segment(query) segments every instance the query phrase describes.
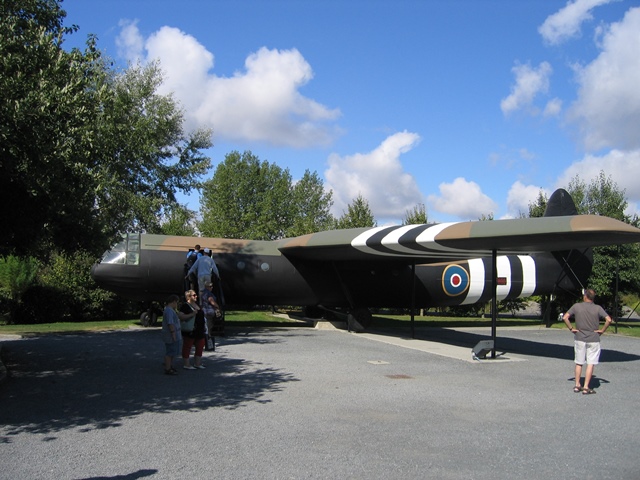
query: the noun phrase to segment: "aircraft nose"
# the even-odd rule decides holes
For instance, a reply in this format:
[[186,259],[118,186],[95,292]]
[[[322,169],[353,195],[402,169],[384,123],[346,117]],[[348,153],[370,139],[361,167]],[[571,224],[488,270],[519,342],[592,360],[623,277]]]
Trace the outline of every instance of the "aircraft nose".
[[90,272],[90,274],[92,278],[96,283],[100,285],[101,283],[100,273],[100,269],[99,268],[100,264],[96,262],[92,266]]

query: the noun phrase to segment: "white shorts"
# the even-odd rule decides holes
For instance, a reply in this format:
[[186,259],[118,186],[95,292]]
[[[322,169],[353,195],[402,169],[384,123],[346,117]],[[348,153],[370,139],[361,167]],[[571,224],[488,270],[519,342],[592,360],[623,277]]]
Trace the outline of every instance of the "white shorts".
[[600,346],[600,342],[591,342],[589,343],[581,341],[574,341],[575,363],[579,365],[583,365],[586,363],[590,365],[597,365],[599,362],[599,358],[601,349]]

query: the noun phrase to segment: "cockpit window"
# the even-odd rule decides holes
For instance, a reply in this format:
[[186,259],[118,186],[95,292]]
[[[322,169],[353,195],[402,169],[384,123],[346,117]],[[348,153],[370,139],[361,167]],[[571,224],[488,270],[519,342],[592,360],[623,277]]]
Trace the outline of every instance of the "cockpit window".
[[123,235],[123,240],[119,242],[103,255],[101,263],[116,264],[138,265],[140,256],[140,233],[131,233],[129,234]]

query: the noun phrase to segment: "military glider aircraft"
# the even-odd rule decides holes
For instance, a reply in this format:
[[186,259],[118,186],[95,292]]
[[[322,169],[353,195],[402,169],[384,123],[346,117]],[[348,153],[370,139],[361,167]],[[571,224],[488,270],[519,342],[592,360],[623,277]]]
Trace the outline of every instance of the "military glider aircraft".
[[592,266],[591,246],[640,242],[640,229],[607,217],[577,214],[573,200],[565,190],[559,189],[550,197],[544,217],[536,218],[380,227],[325,231],[293,238],[270,241],[257,241],[217,238],[169,236],[145,234],[128,234],[92,267],[92,276],[100,286],[128,298],[146,301],[162,301],[170,294],[183,292],[183,267],[187,250],[196,243],[211,249],[219,269],[227,305],[289,305],[347,309],[363,326],[369,321],[369,307],[449,306],[554,293],[561,291],[579,292],[583,288]]

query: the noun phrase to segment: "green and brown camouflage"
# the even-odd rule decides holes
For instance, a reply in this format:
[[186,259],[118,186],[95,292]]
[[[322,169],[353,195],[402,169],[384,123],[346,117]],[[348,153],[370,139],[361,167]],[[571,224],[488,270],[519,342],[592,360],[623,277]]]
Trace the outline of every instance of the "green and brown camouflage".
[[578,216],[567,192],[560,190],[552,195],[546,217],[538,218],[379,227],[326,231],[288,239],[261,241],[218,238],[128,234],[93,267],[92,275],[99,285],[126,297],[144,301],[162,300],[170,294],[183,292],[185,255],[196,243],[211,250],[219,270],[227,305],[276,305],[342,307],[352,310],[370,307],[425,307],[470,304],[489,301],[492,296],[492,255],[497,252],[497,300],[581,290],[592,268],[591,246],[640,242],[640,229],[610,218],[590,215]]

